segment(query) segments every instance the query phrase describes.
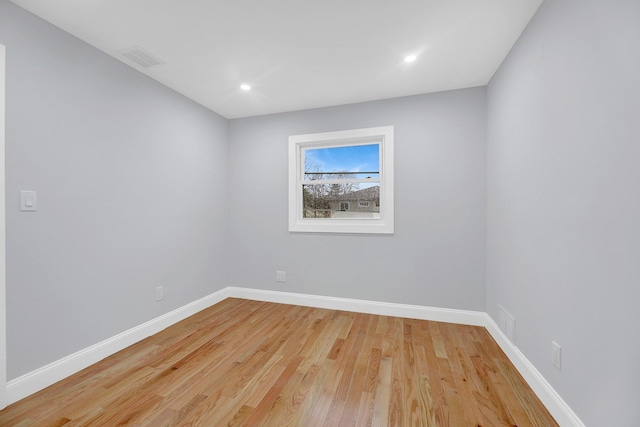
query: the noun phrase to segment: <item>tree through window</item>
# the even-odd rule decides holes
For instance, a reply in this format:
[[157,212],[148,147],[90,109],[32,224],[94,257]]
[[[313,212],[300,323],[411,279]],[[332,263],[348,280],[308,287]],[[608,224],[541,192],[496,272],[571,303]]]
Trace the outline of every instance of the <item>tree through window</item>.
[[369,208],[369,201],[379,201],[380,171],[380,144],[363,144],[334,147],[310,148],[303,148],[302,153],[304,157],[303,210],[302,214],[304,218],[380,218],[380,207]]

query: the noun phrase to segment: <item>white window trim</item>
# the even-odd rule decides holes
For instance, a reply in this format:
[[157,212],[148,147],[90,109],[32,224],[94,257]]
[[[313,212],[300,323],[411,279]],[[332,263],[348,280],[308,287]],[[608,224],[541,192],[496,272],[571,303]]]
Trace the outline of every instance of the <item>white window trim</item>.
[[[393,234],[394,230],[394,190],[393,171],[394,159],[393,155],[394,137],[394,131],[393,126],[380,127],[291,136],[289,138],[289,232],[356,233]],[[380,150],[380,218],[346,219],[328,219],[302,218],[303,197],[301,188],[304,182],[304,166],[302,158],[302,149],[330,147],[343,145],[366,144],[379,144]]]

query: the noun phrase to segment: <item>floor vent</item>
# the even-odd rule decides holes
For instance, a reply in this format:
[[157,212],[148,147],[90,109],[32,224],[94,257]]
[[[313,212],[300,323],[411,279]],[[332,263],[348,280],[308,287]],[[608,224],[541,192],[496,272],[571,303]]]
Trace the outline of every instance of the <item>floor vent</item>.
[[135,46],[119,52],[119,53],[140,66],[144,68],[148,68],[159,65],[164,64],[164,62],[157,58],[146,50],[139,46]]

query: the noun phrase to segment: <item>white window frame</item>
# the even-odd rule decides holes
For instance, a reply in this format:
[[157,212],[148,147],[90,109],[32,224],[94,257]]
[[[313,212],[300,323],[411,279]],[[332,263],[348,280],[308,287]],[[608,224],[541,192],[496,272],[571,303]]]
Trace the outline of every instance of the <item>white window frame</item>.
[[367,199],[367,201],[363,201],[362,200],[358,201],[358,207],[361,208],[368,208],[370,207],[370,203]]
[[[289,232],[353,233],[394,234],[394,182],[393,177],[394,153],[394,130],[393,126],[380,127],[291,136],[289,138]],[[379,144],[380,218],[303,218],[303,197],[302,186],[305,184],[303,150],[308,149],[325,148],[358,145]]]

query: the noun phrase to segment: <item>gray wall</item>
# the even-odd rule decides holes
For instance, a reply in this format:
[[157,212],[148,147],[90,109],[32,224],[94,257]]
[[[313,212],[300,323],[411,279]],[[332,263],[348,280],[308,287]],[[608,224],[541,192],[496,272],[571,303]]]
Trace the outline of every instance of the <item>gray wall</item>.
[[[640,1],[546,0],[488,87],[488,203],[487,310],[496,320],[498,303],[503,305],[516,319],[516,344],[588,426],[636,426],[640,417],[640,311],[637,304],[640,299]],[[556,340],[563,347],[563,365],[560,373],[551,366],[551,340]]]
[[[7,46],[6,137],[8,379],[12,379],[206,295],[228,284],[227,229],[227,121],[23,10],[4,0],[0,0],[0,43]],[[18,212],[18,190],[38,190],[39,212],[25,213]],[[165,300],[156,304],[153,289],[160,285],[166,286]]]
[[[229,164],[231,252],[231,284],[236,286],[372,300],[484,311],[485,195],[485,88],[464,90],[320,109],[234,120],[230,122],[230,160]],[[290,135],[380,126],[395,126],[395,235],[289,234],[287,219],[288,139]],[[276,269],[287,271],[287,283],[275,284]]]

